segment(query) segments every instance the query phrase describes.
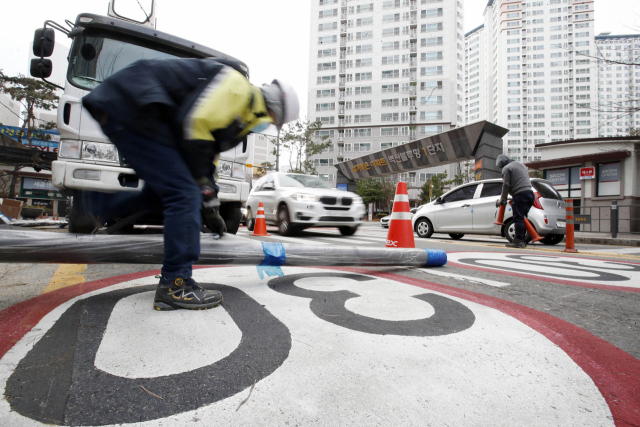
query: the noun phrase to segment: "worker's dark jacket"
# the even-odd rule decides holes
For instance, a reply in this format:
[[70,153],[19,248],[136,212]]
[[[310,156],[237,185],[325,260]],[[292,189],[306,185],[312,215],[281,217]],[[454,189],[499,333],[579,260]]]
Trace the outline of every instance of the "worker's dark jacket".
[[204,171],[210,169],[213,156],[236,146],[256,125],[272,121],[268,115],[261,91],[250,83],[240,72],[215,60],[209,59],[166,59],[162,60],[141,60],[109,77],[83,99],[83,105],[100,124],[104,125],[108,122],[115,123],[155,140],[162,144],[176,146],[183,154],[196,178],[209,175]]

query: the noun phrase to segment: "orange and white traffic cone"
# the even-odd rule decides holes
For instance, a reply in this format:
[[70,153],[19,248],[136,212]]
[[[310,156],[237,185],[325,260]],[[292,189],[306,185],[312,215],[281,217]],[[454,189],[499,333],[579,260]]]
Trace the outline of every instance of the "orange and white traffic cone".
[[256,222],[254,226],[254,232],[250,235],[255,236],[271,236],[267,232],[266,227],[266,223],[264,211],[264,207],[262,202],[260,202],[259,205],[256,217]]
[[415,248],[415,244],[413,232],[407,186],[405,182],[399,182],[397,186],[389,228],[386,243],[386,247],[403,248]]

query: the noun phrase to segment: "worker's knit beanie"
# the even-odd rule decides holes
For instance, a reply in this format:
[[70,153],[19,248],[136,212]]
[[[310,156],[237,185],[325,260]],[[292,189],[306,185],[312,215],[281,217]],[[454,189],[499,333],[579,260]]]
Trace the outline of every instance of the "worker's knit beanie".
[[267,109],[271,111],[275,114],[275,125],[280,127],[283,123],[284,119],[284,108],[283,97],[282,92],[277,84],[272,84],[268,85],[263,85],[261,89]]

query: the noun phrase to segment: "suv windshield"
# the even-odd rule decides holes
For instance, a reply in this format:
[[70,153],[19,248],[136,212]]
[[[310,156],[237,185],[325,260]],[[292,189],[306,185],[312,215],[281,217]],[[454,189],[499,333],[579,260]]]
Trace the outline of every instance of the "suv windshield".
[[318,178],[313,176],[292,174],[288,174],[279,176],[279,183],[281,187],[298,187],[321,188],[331,188],[324,181]]
[[70,82],[76,86],[86,90],[91,90],[96,87],[109,76],[139,60],[146,59],[162,59],[175,58],[177,55],[160,51],[97,34],[86,31],[76,37],[70,57],[68,78]]

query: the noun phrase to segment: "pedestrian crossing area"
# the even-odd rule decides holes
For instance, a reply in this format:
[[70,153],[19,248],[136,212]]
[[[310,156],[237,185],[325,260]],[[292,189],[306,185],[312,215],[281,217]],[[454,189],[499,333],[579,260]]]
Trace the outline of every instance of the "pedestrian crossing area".
[[379,229],[367,228],[359,231],[353,236],[345,236],[341,235],[338,229],[326,228],[328,229],[307,229],[295,236],[281,236],[275,229],[267,230],[271,236],[262,236],[258,237],[254,236],[250,236],[252,232],[241,226],[236,235],[236,237],[258,240],[268,242],[275,242],[297,244],[332,245],[354,246],[373,245],[376,247],[385,247],[387,229]]

